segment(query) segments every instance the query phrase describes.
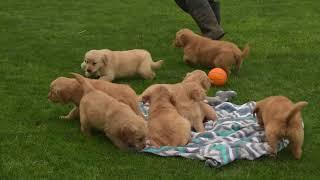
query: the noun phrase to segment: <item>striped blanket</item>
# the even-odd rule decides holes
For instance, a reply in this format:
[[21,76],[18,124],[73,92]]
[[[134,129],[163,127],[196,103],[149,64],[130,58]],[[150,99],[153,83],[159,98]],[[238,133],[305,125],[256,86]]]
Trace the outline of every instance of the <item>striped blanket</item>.
[[[244,159],[253,160],[262,156],[268,154],[269,145],[266,143],[264,132],[257,122],[256,118],[252,115],[252,111],[255,105],[255,102],[251,102],[241,105],[236,105],[229,102],[224,102],[214,107],[219,119],[216,121],[206,121],[205,126],[206,132],[200,133],[192,132],[192,141],[185,146],[177,147],[164,146],[159,148],[151,147],[147,147],[141,152],[152,153],[161,156],[179,156],[192,159],[196,159],[205,161],[205,165],[212,167],[220,167],[238,159]],[[288,145],[288,140],[283,140],[278,147],[279,151]],[[141,104],[141,110],[147,117],[148,106]]]

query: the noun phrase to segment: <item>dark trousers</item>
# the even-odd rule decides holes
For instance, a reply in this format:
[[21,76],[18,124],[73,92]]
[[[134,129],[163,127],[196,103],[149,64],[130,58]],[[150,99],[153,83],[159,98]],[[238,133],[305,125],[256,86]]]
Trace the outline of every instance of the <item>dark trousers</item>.
[[[220,24],[221,19],[220,12],[220,2],[216,0],[217,1],[213,0],[206,0],[209,2],[210,6],[214,13],[216,17],[219,24]],[[189,11],[188,7],[186,3],[186,0],[175,0],[176,4],[184,11],[187,13],[189,13]],[[198,0],[194,0],[196,1]]]
[[220,3],[216,0],[175,0],[176,4],[184,11],[192,16],[192,17],[199,27],[203,35],[212,39],[216,40],[222,38],[224,34],[224,32],[221,26],[220,25]]

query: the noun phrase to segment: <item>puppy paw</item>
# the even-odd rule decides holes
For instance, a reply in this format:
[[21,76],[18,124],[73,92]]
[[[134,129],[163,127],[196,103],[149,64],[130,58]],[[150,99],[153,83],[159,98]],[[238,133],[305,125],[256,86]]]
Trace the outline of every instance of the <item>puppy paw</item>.
[[277,158],[277,154],[275,153],[270,153],[269,156],[270,158],[275,159]]
[[145,148],[150,148],[148,147],[155,148],[160,148],[160,144],[159,146],[155,141],[148,139],[147,141],[146,139],[146,144]]
[[154,72],[151,72],[151,73],[145,76],[144,78],[150,80],[154,79],[156,75]]
[[277,153],[277,149],[275,148],[269,147],[267,148],[268,154],[268,156],[272,158],[272,159],[276,159]]

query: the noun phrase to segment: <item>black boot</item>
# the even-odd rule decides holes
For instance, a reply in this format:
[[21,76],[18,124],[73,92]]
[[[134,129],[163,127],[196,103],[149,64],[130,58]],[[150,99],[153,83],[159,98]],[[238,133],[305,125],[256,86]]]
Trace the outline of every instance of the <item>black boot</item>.
[[223,37],[224,33],[224,32],[222,28],[219,24],[217,19],[208,1],[209,0],[185,0],[185,3],[189,13],[198,25],[203,35],[214,40],[217,40]]

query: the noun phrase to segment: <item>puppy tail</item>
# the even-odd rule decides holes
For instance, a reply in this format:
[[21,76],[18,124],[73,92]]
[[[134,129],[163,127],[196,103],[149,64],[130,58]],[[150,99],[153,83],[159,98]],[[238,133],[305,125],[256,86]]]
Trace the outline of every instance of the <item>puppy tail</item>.
[[151,68],[154,69],[159,69],[163,63],[164,61],[165,60],[160,60],[156,62],[152,62],[151,64]]
[[241,58],[243,59],[247,57],[250,51],[250,48],[248,43],[247,43],[242,51]]
[[85,94],[93,90],[94,90],[94,88],[88,81],[88,80],[81,75],[76,73],[71,73],[80,84],[83,89],[83,90]]
[[237,71],[239,71],[241,67],[242,63],[245,57],[246,58],[248,56],[250,49],[249,44],[247,43],[242,51],[241,55],[237,57],[236,58],[236,63]]
[[309,103],[305,101],[301,101],[295,104],[294,105],[293,107],[289,112],[286,118],[287,122],[288,123],[292,118],[293,120],[293,118],[296,114],[297,113],[301,111],[301,109],[305,107],[305,106]]

